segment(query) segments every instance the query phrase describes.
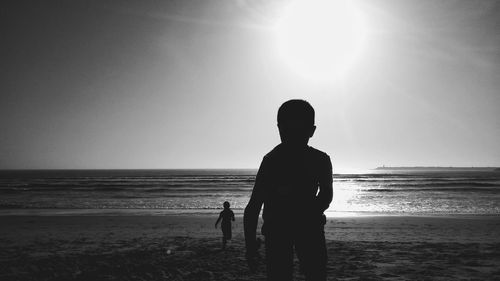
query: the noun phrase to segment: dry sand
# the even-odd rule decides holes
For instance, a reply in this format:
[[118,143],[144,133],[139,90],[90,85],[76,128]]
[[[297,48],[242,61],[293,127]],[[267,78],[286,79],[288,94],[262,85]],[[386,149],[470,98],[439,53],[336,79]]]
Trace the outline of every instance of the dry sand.
[[[217,215],[196,214],[188,215],[145,216],[0,216],[0,280],[265,280],[264,262],[256,273],[249,272],[244,257],[244,239],[242,233],[242,217],[238,216],[233,228],[233,239],[226,250],[221,250],[220,229],[213,228]],[[328,268],[328,280],[500,280],[500,217],[422,217],[400,216],[368,216],[358,217],[329,218],[326,227],[329,257]],[[295,280],[304,280],[296,265]]]

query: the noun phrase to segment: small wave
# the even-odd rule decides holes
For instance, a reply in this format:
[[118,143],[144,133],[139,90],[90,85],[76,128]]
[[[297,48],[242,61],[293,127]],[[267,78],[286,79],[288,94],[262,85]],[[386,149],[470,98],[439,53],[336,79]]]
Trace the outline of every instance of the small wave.
[[477,187],[456,187],[445,188],[406,188],[402,189],[388,188],[371,188],[362,191],[373,192],[419,192],[425,191],[448,192],[481,192],[496,193],[500,193],[500,189],[497,185],[497,188]]
[[500,182],[487,182],[465,181],[443,181],[437,182],[429,181],[431,182],[423,181],[410,181],[405,183],[396,182],[390,183],[381,183],[380,186],[385,187],[395,188],[416,187],[426,188],[429,187],[455,187],[459,188],[464,187],[473,187],[471,188],[480,187],[500,187]]

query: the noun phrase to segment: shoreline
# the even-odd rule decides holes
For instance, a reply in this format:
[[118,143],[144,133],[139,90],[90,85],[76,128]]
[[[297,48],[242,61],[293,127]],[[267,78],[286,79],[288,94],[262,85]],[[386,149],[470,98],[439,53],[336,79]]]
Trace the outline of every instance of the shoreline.
[[[89,215],[0,215],[0,239],[14,240],[32,240],[46,235],[71,237],[72,236],[123,232],[124,229],[132,235],[139,233],[151,236],[182,236],[198,238],[203,237],[220,237],[220,229],[213,228],[219,213],[187,214],[176,213],[159,215],[143,214],[125,214],[115,215],[111,214]],[[412,241],[472,243],[500,243],[500,236],[496,235],[500,230],[500,216],[410,216],[378,215],[376,216],[350,216],[328,217],[325,227],[325,236],[327,240],[350,241],[395,241],[399,242]],[[236,220],[233,224],[233,236],[243,238],[243,217],[241,213],[236,213]],[[262,218],[259,218],[258,235],[262,224]]]

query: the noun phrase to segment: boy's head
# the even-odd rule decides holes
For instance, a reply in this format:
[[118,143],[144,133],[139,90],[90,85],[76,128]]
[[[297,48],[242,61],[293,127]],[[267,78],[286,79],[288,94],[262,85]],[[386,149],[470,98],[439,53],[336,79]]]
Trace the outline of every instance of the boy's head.
[[230,203],[227,201],[226,200],[223,204],[223,206],[226,210],[227,209],[230,207]]
[[314,124],[315,113],[313,108],[307,101],[303,100],[294,99],[285,102],[279,107],[277,119],[280,136],[282,143],[297,145],[307,145],[309,138],[313,136],[316,128]]

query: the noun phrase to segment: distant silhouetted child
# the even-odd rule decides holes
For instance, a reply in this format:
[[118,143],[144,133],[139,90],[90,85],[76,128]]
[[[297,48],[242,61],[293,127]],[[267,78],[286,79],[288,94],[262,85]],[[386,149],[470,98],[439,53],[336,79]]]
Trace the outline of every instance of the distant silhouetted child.
[[231,221],[235,221],[234,213],[233,212],[230,208],[230,203],[226,201],[223,204],[224,210],[220,212],[219,218],[217,220],[215,224],[215,228],[217,228],[218,223],[222,220],[221,226],[223,237],[222,236],[223,247],[221,248],[225,249],[227,242],[227,240],[231,240],[232,236],[231,223]]
[[257,174],[251,197],[244,213],[244,226],[247,260],[251,269],[256,269],[257,244],[256,231],[260,210],[264,204],[262,233],[265,237],[265,244],[267,276],[268,280],[293,280],[293,264],[294,248],[299,259],[301,271],[305,274],[306,280],[326,280],[326,273],[327,255],[324,232],[324,226],[326,219],[324,212],[332,201],[333,190],[332,185],[332,166],[329,156],[325,153],[308,146],[309,138],[313,136],[316,128],[314,121],[315,112],[311,105],[303,100],[289,100],[279,107],[277,120],[281,143],[264,157]]

